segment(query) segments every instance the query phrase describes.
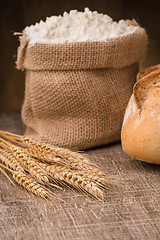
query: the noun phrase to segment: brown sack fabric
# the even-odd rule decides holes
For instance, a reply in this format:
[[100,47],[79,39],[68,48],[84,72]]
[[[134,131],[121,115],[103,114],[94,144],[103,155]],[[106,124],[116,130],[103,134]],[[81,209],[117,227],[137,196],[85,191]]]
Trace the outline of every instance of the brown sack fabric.
[[133,33],[122,37],[107,40],[106,42],[90,42],[76,43],[54,44],[37,44],[30,48],[24,35],[20,38],[21,43],[18,50],[17,69],[26,70],[26,82],[25,97],[22,112],[22,118],[27,127],[26,131],[26,135],[51,144],[74,149],[80,150],[102,145],[120,140],[120,133],[124,112],[132,91],[133,87],[139,67],[139,62],[143,59],[146,50],[147,38],[144,28],[140,28]]

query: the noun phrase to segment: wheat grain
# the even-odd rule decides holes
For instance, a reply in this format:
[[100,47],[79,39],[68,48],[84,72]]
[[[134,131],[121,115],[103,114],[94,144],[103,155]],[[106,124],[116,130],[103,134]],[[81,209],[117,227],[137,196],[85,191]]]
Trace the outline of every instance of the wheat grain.
[[[107,188],[110,182],[104,173],[94,166],[85,155],[83,155],[78,152],[72,152],[71,150],[47,144],[42,143],[38,141],[27,137],[6,132],[0,131],[0,136],[9,140],[15,143],[15,144],[8,143],[3,140],[4,144],[8,145],[14,155],[18,160],[28,171],[32,175],[41,181],[53,185],[48,181],[52,179],[56,184],[64,185],[68,184],[77,188],[99,199],[103,199],[103,195],[102,188]],[[23,146],[23,148],[15,145],[16,144]]]
[[58,197],[57,196],[57,195],[50,191],[51,190],[46,189],[46,187],[42,185],[38,182],[37,182],[35,178],[31,177],[30,176],[30,175],[24,172],[13,170],[0,163],[0,170],[7,178],[11,183],[13,183],[8,175],[1,167],[5,168],[6,169],[11,173],[14,180],[19,184],[29,191],[33,193],[38,196],[42,197],[43,198],[47,198],[52,200],[53,197],[59,200],[64,201]]
[[13,154],[13,153],[8,152],[7,150],[1,149],[0,150],[0,157],[1,161],[14,170],[23,172],[24,170],[23,168],[17,160]]
[[[11,172],[13,179],[22,186],[29,191],[30,191],[36,195],[37,195],[43,198],[49,197],[49,194],[47,190],[42,186],[34,179],[32,178],[27,174],[23,172],[19,172],[14,170],[12,170],[9,168],[0,163],[0,166],[6,169],[10,172]],[[10,179],[6,172],[3,171],[1,167],[0,170],[10,181]]]
[[[81,154],[77,152],[74,152],[68,149],[61,148],[47,144],[44,144],[32,139],[27,138],[29,137],[22,136],[23,141],[32,149],[33,148],[37,150],[37,158],[38,156],[38,152],[41,152],[41,155],[39,153],[39,157],[41,156],[41,160],[42,159],[51,164],[56,163],[62,164],[63,165],[69,168],[77,170],[82,170],[93,173],[98,176],[100,177],[104,177],[105,175],[104,173],[97,168],[93,166],[91,166],[92,164],[86,156]],[[31,152],[32,150],[27,150]]]
[[15,171],[13,173],[13,179],[18,183],[28,190],[29,191],[40,197],[45,198],[49,197],[49,195],[48,191],[44,188],[35,180],[30,177],[26,174],[21,172]]
[[77,188],[85,191],[95,197],[101,199],[103,199],[103,193],[101,189],[95,184],[97,183],[92,182],[92,179],[86,178],[88,177],[82,174],[84,173],[73,171],[65,167],[53,165],[48,165],[41,163],[42,166],[52,174],[53,178],[54,178],[57,180],[64,182],[73,186]]
[[27,150],[31,155],[38,158],[51,164],[56,163],[62,164],[63,165],[69,168],[73,169],[90,171],[91,172],[98,176],[104,177],[105,175],[103,172],[96,168],[90,165],[92,165],[92,164],[86,156],[78,153],[79,152],[73,152],[67,149],[61,148],[54,146],[52,146],[48,144],[44,144],[32,139],[27,138],[29,137],[22,136],[23,139],[29,148]]
[[41,151],[34,148],[26,148],[25,151],[33,157],[43,162],[46,162],[50,164],[56,164],[54,163],[65,166],[68,168],[75,170],[80,170],[89,169],[93,171],[94,170],[95,172],[95,168],[92,167],[88,164],[81,162],[75,158],[64,158],[57,156],[56,155],[56,154],[49,153],[46,151]]
[[38,150],[34,148],[26,148],[25,150],[28,154],[37,159],[43,162],[46,162],[50,164],[54,164],[55,163],[60,164],[64,164],[64,160],[60,159],[62,158],[57,157],[54,155],[50,153],[50,154],[46,152]]
[[84,155],[79,154],[81,153],[75,152],[74,152],[68,149],[62,148],[48,144],[42,143],[34,139],[29,138],[25,136],[13,134],[6,132],[0,131],[0,135],[1,135],[5,137],[10,136],[9,138],[12,140],[23,141],[21,142],[25,143],[28,147],[36,149],[36,150],[42,152],[43,150],[46,155],[46,153],[50,154],[48,155],[49,157],[52,153],[52,157],[55,156],[63,158],[67,160],[71,160],[73,157],[73,161],[75,159],[80,160],[86,163],[90,163],[88,158]]
[[5,144],[8,149],[9,147],[9,149],[18,162],[20,164],[33,176],[37,178],[38,180],[42,182],[43,181],[47,183],[49,182],[49,181],[48,177],[43,169],[36,163],[34,159],[27,154],[24,149],[8,142],[1,138],[0,139],[3,143],[3,147],[5,148]]
[[[51,164],[52,164],[57,161],[58,162],[65,165],[65,166],[73,169],[90,171],[90,172],[94,173],[99,176],[104,176],[105,174],[101,171],[95,167],[91,166],[92,164],[86,156],[81,154],[80,153],[71,151],[71,150],[58,147],[50,145],[51,144],[45,144],[33,139],[23,136],[0,131],[0,135],[5,136],[5,137],[9,136],[9,138],[13,140],[16,139],[26,144],[29,148],[27,151],[32,155],[40,159],[42,159]],[[36,150],[31,150],[31,149],[35,149]]]
[[89,180],[93,182],[98,186],[102,188],[107,189],[109,184],[111,184],[114,182],[112,181],[111,181],[105,177],[101,177],[97,176],[93,173],[93,174],[90,172],[87,173],[82,171],[83,176],[87,178]]
[[[105,176],[101,177],[98,176],[94,173],[96,172],[82,171],[84,170],[80,171],[82,170],[77,171],[69,169],[68,169],[65,167],[57,166],[56,169],[60,169],[58,170],[65,173],[67,172],[71,174],[73,174],[73,179],[76,175],[76,177],[80,177],[84,180],[89,181],[95,184],[99,187],[101,187],[105,189],[107,189],[107,188],[110,182],[111,185],[111,181],[107,180]],[[56,166],[52,165],[49,167],[53,168]]]
[[48,177],[45,171],[30,157],[24,150],[19,147],[13,146],[9,147],[11,148],[12,152],[14,155],[19,161],[28,171],[28,172],[39,180],[39,181],[48,183],[49,181]]

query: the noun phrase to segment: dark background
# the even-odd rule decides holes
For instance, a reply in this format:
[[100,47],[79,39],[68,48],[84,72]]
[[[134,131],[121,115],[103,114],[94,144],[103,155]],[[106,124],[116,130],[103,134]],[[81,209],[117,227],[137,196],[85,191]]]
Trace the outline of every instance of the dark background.
[[83,11],[84,7],[89,7],[92,11],[95,10],[110,15],[113,19],[117,21],[121,19],[130,19],[135,18],[140,25],[146,29],[149,39],[148,50],[144,61],[140,67],[143,68],[160,63],[160,1],[152,1],[136,0],[132,1],[126,0],[114,0],[110,1],[100,0],[75,1],[71,0],[70,1],[60,0],[56,1],[52,0],[20,0],[6,1],[1,0],[0,17],[0,28],[1,30],[0,47],[0,110],[17,108],[21,108],[23,102],[24,92],[24,81],[25,77],[23,72],[17,70],[15,65],[17,48],[19,44],[17,37],[13,36],[13,32],[21,32],[28,25],[34,24],[42,19],[43,21],[48,16],[63,14],[64,11],[69,11],[72,9]]

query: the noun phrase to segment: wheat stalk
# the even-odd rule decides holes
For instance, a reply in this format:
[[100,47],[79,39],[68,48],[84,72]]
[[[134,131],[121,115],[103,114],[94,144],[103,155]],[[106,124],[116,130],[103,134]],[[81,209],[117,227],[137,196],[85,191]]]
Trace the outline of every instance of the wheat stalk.
[[[11,151],[11,153],[18,162],[22,167],[23,169],[28,171],[33,177],[39,181],[39,185],[41,186],[40,183],[55,186],[55,184],[51,184],[50,180],[54,181],[57,184],[65,186],[68,184],[100,200],[103,200],[103,193],[102,189],[107,187],[110,182],[106,177],[104,173],[94,166],[85,155],[83,155],[78,152],[72,152],[71,150],[58,147],[47,144],[42,143],[36,140],[28,138],[29,137],[14,134],[2,131],[0,131],[1,141],[0,146],[6,150],[4,151]],[[17,177],[21,175],[23,176],[22,171],[19,170],[14,172]],[[12,168],[11,164],[5,164]],[[10,142],[4,140],[4,138],[10,141]],[[26,175],[25,171],[23,175]],[[20,173],[20,175],[17,174]]]
[[28,147],[27,151],[32,155],[37,158],[42,159],[51,164],[55,162],[59,163],[63,165],[72,169],[83,170],[88,172],[89,171],[100,177],[104,177],[105,175],[103,172],[93,166],[91,166],[92,164],[86,156],[81,154],[77,152],[74,152],[68,149],[62,148],[48,144],[45,144],[33,139],[27,138],[29,137],[14,134],[2,131],[0,131],[0,135],[10,139],[14,141],[14,140],[20,142],[18,141],[25,143]]

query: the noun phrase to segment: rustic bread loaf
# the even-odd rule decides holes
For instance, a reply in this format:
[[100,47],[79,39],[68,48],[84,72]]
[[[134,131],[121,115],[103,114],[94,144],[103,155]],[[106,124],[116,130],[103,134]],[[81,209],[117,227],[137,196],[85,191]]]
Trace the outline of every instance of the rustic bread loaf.
[[121,138],[123,150],[129,155],[135,158],[148,162],[160,164],[160,65],[145,70],[139,73],[137,77],[139,79],[134,86],[133,93],[127,106],[122,127],[121,134]]
[[153,66],[145,69],[141,71],[137,74],[137,81],[141,79],[147,75],[157,70],[160,70],[160,64]]

